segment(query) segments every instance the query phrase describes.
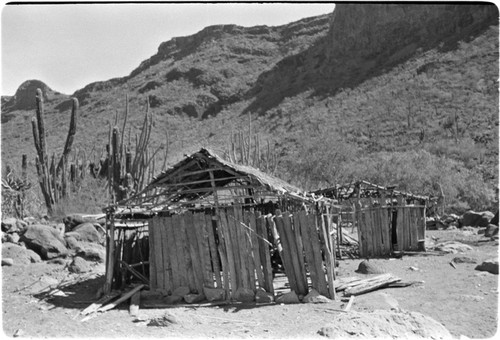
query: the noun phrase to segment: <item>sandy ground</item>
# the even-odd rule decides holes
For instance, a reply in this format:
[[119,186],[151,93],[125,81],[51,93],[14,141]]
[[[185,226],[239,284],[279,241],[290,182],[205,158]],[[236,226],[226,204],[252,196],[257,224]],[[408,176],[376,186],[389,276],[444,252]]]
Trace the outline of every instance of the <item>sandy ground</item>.
[[[96,292],[102,283],[102,274],[81,276],[82,282],[64,288],[59,294],[48,299],[39,292],[49,285],[59,281],[78,278],[76,274],[71,274],[60,264],[39,263],[26,266],[2,267],[2,305],[3,331],[7,336],[38,337],[184,337],[211,338],[225,337],[238,338],[299,338],[322,337],[317,333],[321,328],[331,325],[338,312],[334,310],[344,308],[347,302],[340,293],[337,301],[327,304],[269,305],[259,306],[254,304],[207,307],[186,306],[161,309],[141,309],[137,318],[129,314],[127,303],[83,323],[78,313],[94,301]],[[371,260],[405,281],[424,281],[423,285],[379,290],[356,297],[351,310],[360,312],[381,309],[399,308],[403,310],[419,312],[436,320],[445,326],[454,337],[485,338],[493,337],[497,331],[498,313],[498,275],[473,270],[477,264],[459,263],[454,269],[449,262],[456,256],[462,255],[474,258],[479,263],[486,259],[498,256],[498,242],[491,241],[481,242],[482,236],[460,231],[428,231],[426,235],[435,237],[440,241],[455,239],[471,245],[474,249],[463,254],[451,254],[443,256],[406,256],[400,259],[375,259]],[[362,259],[340,260],[338,277],[366,276],[355,272]],[[163,327],[147,326],[150,319],[166,315],[176,322]],[[279,291],[284,291],[285,279],[278,275],[275,284]],[[94,273],[104,273],[103,265],[94,268]]]

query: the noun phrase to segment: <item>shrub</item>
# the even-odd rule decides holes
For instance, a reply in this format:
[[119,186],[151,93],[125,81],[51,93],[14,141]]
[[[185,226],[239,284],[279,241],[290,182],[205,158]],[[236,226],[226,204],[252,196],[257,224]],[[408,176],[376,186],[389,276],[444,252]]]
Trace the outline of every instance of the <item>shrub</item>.
[[344,166],[351,171],[345,175],[345,180],[351,180],[364,179],[380,185],[397,185],[397,190],[433,196],[438,196],[442,187],[445,197],[447,207],[463,209],[471,209],[478,210],[491,209],[494,202],[494,188],[490,187],[483,181],[480,173],[467,169],[462,162],[444,157],[438,157],[424,150],[400,152],[391,153],[381,152],[362,157]]

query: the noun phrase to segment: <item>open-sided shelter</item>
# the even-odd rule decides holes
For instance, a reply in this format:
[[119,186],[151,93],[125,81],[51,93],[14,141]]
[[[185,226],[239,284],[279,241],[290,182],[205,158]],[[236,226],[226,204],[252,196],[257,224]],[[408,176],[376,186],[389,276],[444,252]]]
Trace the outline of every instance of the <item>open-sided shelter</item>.
[[187,287],[192,294],[201,295],[208,289],[221,289],[225,299],[238,299],[243,293],[256,292],[260,287],[270,294],[274,293],[271,260],[273,250],[279,253],[292,290],[305,296],[311,286],[326,296],[334,297],[335,293],[333,285],[334,273],[333,241],[330,237],[331,227],[328,212],[333,201],[325,198],[319,199],[276,177],[264,173],[257,169],[228,162],[207,149],[201,149],[160,174],[143,190],[132,197],[106,209],[108,224],[108,237],[105,292],[136,280],[143,281],[152,290],[157,290],[170,297],[178,288]]
[[[425,239],[425,228],[426,204],[430,197],[395,190],[396,186],[385,187],[362,180],[315,191],[314,194],[334,199],[341,205],[344,212],[349,211],[350,217],[340,213],[339,216],[344,216],[357,226],[360,256],[365,257],[387,256],[396,251],[415,251],[423,248]],[[342,225],[341,220],[338,226]]]

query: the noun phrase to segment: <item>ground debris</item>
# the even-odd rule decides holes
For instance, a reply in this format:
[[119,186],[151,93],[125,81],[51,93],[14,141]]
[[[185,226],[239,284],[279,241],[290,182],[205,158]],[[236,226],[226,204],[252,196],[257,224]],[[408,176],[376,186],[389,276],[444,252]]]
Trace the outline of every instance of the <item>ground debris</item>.
[[165,313],[164,315],[156,318],[150,319],[146,326],[164,327],[167,327],[173,324],[177,324],[178,322],[176,317],[170,313]]

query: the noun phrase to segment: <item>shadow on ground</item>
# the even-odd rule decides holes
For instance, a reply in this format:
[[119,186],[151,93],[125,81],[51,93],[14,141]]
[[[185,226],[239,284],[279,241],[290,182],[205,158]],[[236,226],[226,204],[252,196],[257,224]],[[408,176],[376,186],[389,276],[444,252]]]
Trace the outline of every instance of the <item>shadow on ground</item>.
[[82,309],[96,301],[96,294],[99,288],[103,286],[104,280],[104,274],[96,277],[91,277],[87,279],[83,279],[75,283],[67,285],[62,284],[51,289],[33,295],[33,297],[50,304],[54,306],[53,308],[65,308]]

